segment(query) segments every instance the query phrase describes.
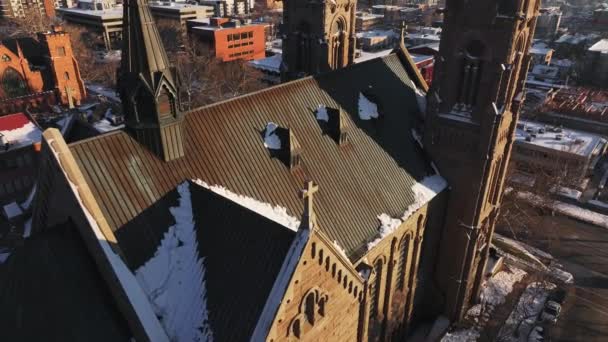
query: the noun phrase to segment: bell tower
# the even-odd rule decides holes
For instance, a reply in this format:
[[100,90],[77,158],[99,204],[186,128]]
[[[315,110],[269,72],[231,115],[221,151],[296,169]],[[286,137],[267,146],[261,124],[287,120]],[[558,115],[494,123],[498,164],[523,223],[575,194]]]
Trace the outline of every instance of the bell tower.
[[355,42],[355,22],[356,0],[284,0],[283,22],[286,34],[283,38],[283,58],[281,70],[283,80],[290,80],[309,75],[313,75],[344,67],[354,62]]
[[175,68],[171,66],[150,11],[147,0],[127,0],[124,5],[123,42],[121,66],[118,71],[117,84],[125,116],[127,131],[140,143],[144,145],[152,152],[165,161],[169,161],[182,157],[184,153],[182,124],[183,120],[183,113],[180,107],[180,95],[178,87],[178,75]]
[[439,255],[436,279],[444,296],[446,316],[453,320],[460,320],[469,306],[477,300],[481,283],[484,277],[490,244],[501,202],[504,180],[513,142],[513,136],[521,105],[525,97],[524,84],[529,64],[528,53],[536,23],[540,0],[447,0],[444,15],[444,26],[434,81],[428,95],[428,108],[425,120],[424,146],[451,186]]

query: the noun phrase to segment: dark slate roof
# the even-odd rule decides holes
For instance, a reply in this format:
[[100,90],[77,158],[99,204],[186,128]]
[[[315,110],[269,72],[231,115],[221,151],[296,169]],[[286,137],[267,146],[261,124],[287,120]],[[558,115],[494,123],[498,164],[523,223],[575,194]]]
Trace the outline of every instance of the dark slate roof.
[[[218,341],[248,341],[253,332],[288,251],[295,236],[295,232],[275,222],[196,184],[190,183],[190,192],[198,246],[199,257],[204,259],[206,296],[209,322],[214,339]],[[145,211],[117,232],[118,242],[126,258],[130,268],[134,272],[153,257],[164,235],[176,221],[168,208],[178,206],[179,193],[176,189],[166,194],[149,209]]]
[[60,227],[54,227],[45,232],[24,241],[24,245],[16,248],[5,263],[0,265],[0,310],[1,341],[129,341],[132,336],[124,320],[115,307],[114,301],[102,278],[96,271],[95,263],[87,252],[86,247],[72,224],[66,224]]
[[[366,252],[366,244],[376,236],[379,223],[376,217],[383,213],[398,217],[415,201],[411,186],[429,172],[429,166],[410,133],[419,110],[412,82],[404,65],[395,53],[333,72],[284,84],[251,94],[191,111],[185,117],[185,157],[169,162],[162,162],[125,132],[112,133],[70,145],[73,154],[112,228],[117,231],[186,179],[201,179],[210,184],[220,184],[234,192],[256,198],[264,202],[286,207],[291,215],[299,217],[304,208],[297,194],[306,179],[319,183],[320,191],[315,197],[317,218],[321,229],[333,240],[337,240],[354,261]],[[303,167],[291,171],[280,159],[272,158],[263,144],[262,132],[269,121],[293,130],[302,148]],[[348,145],[339,147],[330,135],[324,135],[314,113],[319,104],[344,108],[348,115],[347,123],[351,128]],[[358,97],[362,90],[380,105],[381,118],[372,122],[360,120],[358,116]]]

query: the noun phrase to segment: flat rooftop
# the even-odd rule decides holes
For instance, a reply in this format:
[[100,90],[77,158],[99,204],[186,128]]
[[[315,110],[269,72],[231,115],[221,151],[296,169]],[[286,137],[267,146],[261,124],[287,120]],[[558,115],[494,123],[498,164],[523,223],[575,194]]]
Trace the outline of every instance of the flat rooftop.
[[[606,144],[606,140],[601,136],[586,132],[563,128],[532,121],[519,120],[517,126],[515,137],[517,143],[539,147],[546,149],[575,154],[584,157],[590,157],[597,148]],[[530,141],[525,140],[530,136]]]

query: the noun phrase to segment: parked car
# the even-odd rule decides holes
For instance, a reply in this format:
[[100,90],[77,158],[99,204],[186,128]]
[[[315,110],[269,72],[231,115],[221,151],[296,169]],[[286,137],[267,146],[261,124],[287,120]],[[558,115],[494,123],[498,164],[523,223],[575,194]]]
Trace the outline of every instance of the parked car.
[[539,326],[535,326],[530,332],[528,336],[528,342],[539,342],[544,341],[544,331],[543,327]]
[[541,314],[540,319],[543,323],[544,322],[556,323],[559,316],[561,312],[561,305],[554,301],[550,300],[548,300],[545,304],[545,305]]

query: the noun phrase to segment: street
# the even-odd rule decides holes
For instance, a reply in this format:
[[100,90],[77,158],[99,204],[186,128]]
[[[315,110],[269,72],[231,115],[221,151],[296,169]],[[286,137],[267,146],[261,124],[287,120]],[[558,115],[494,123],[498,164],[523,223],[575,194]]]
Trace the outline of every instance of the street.
[[[551,341],[608,341],[608,229],[594,226],[576,221],[562,216],[543,216],[536,227],[531,227],[529,236],[522,241],[548,252],[554,256],[575,279],[575,285],[568,297],[563,309],[563,314],[551,334]],[[510,236],[508,231],[501,232]]]

